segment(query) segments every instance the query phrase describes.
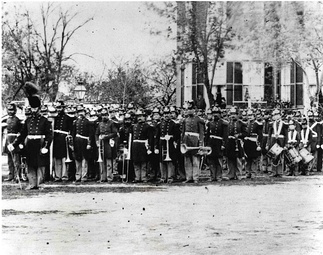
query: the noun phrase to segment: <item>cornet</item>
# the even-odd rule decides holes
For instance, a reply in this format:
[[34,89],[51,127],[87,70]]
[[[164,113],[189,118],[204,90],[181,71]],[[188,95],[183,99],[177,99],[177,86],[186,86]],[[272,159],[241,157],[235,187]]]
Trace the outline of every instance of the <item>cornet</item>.
[[210,155],[212,152],[212,148],[207,146],[191,147],[189,147],[185,144],[181,144],[180,150],[182,154],[186,154],[188,151],[193,150],[198,150],[198,153],[196,154],[203,155]]

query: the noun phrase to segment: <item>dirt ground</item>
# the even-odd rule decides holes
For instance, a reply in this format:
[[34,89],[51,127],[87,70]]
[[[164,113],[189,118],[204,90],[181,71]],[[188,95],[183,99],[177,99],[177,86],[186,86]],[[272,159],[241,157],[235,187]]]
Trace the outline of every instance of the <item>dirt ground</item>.
[[276,180],[266,177],[248,180],[213,183],[161,185],[151,184],[103,184],[89,183],[77,185],[70,183],[60,185],[52,183],[46,184],[43,190],[32,191],[20,190],[17,184],[2,183],[2,235],[1,254],[165,254],[323,254],[323,175],[287,177]]

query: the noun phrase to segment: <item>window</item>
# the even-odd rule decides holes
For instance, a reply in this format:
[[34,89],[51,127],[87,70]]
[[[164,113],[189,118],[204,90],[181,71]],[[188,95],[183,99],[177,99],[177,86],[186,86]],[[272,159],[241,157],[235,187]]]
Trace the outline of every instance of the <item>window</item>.
[[290,91],[291,105],[295,107],[299,106],[303,106],[303,72],[302,68],[298,65],[294,63],[292,63],[291,66],[291,70],[290,81],[291,83],[290,87]]
[[243,75],[242,64],[239,62],[227,62],[227,89],[226,87],[227,95],[227,104],[230,105],[234,104],[235,101],[243,101],[243,95],[242,91],[243,91],[242,87],[243,79]]
[[196,100],[198,95],[202,95],[204,98],[204,75],[202,71],[198,66],[197,63],[193,62],[192,67],[192,99],[195,100]]
[[[275,99],[274,92],[274,73],[273,68],[270,64],[266,63],[265,62],[264,79],[264,101],[268,101],[267,102]],[[280,82],[281,73],[279,70],[277,73],[276,87],[276,93],[278,96],[278,98],[281,98],[281,80]]]

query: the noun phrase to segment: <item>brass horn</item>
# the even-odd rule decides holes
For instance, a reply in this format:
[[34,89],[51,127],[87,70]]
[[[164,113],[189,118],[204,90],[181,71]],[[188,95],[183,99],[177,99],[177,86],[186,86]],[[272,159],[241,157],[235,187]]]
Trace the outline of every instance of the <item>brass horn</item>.
[[206,147],[202,146],[196,147],[189,147],[185,144],[181,144],[180,150],[182,154],[186,154],[189,151],[194,150],[198,150],[198,154],[203,155],[208,155],[212,153],[212,148],[207,146]]
[[99,143],[98,150],[99,156],[97,161],[98,163],[102,163],[103,161],[102,156],[103,152],[103,148],[101,151],[101,145],[102,147],[101,142],[102,144],[102,139],[99,138]]
[[66,143],[67,156],[65,162],[65,163],[69,163],[73,161],[70,159],[69,152],[69,137],[71,136],[68,135],[65,137]]

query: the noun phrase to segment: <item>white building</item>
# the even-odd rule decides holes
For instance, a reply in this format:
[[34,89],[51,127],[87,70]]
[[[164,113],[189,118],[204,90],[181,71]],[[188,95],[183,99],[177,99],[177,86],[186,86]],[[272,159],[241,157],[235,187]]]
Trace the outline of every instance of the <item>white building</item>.
[[[222,97],[226,98],[227,106],[236,105],[247,105],[248,98],[255,102],[267,102],[272,98],[277,98],[283,101],[291,102],[292,106],[300,109],[309,108],[310,102],[310,95],[314,95],[316,88],[316,78],[314,70],[309,67],[305,68],[307,76],[305,76],[301,67],[290,62],[281,68],[277,75],[276,82],[274,82],[274,77],[273,68],[260,61],[255,60],[250,56],[240,51],[232,51],[226,50],[225,57],[221,61],[216,70],[212,93],[216,97],[216,91],[220,88]],[[202,94],[209,106],[207,94],[202,79],[196,75],[196,66],[193,62],[187,64],[178,66],[177,89],[177,105],[180,106],[186,101],[191,100],[195,100],[198,94]],[[316,9],[317,3],[315,2],[302,2],[303,9]],[[259,2],[259,7],[263,10],[264,6],[264,2]],[[282,2],[282,7],[287,8],[283,2]],[[322,9],[315,10],[321,12]]]

